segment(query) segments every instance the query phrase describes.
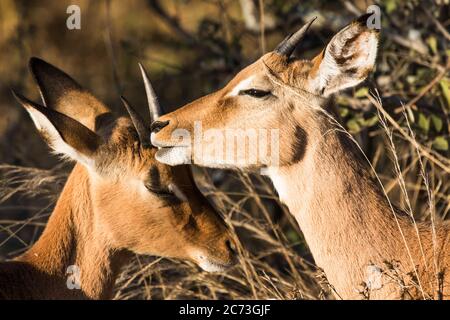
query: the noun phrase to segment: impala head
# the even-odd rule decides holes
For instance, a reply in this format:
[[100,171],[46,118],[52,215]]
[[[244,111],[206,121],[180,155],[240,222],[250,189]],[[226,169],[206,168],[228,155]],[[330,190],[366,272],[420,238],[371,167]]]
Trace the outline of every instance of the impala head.
[[[152,126],[152,143],[161,148],[155,157],[162,162],[172,165],[184,163],[194,163],[211,167],[227,167],[249,169],[288,165],[301,159],[309,140],[312,129],[321,125],[318,113],[324,108],[329,97],[339,91],[356,85],[365,79],[374,66],[378,41],[378,31],[368,27],[366,22],[369,16],[365,15],[347,26],[335,35],[321,53],[311,60],[292,59],[291,54],[304,36],[313,20],[309,22],[298,31],[284,40],[274,51],[267,54],[240,72],[223,88],[158,119]],[[203,136],[199,137],[201,129]],[[240,142],[240,148],[235,146]]]
[[[114,117],[108,108],[66,74],[53,66],[37,58],[31,58],[30,67],[38,83],[45,107],[16,94],[16,97],[29,113],[39,132],[54,152],[68,158],[75,160],[86,168],[90,187],[88,200],[91,204],[96,222],[95,229],[104,235],[114,249],[125,249],[138,253],[192,260],[208,271],[219,271],[232,264],[234,260],[233,241],[222,219],[216,214],[197,188],[188,166],[172,167],[159,163],[155,159],[156,148],[151,146],[149,130],[138,115],[125,99],[123,101],[131,117]],[[151,96],[149,100],[153,119],[158,116],[159,105]],[[89,203],[80,203],[81,207]]]

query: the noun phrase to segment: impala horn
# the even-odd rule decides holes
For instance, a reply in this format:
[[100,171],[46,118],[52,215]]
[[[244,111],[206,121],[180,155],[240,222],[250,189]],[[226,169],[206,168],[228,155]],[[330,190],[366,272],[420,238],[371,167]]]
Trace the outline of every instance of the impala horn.
[[150,136],[150,131],[148,127],[146,126],[144,121],[142,118],[136,111],[129,103],[125,97],[121,96],[122,103],[123,103],[129,114],[135,128],[138,134],[139,138],[141,144],[144,148],[151,147]]
[[286,56],[286,57],[290,57],[296,47],[304,37],[306,33],[311,25],[316,19],[318,17],[315,17],[310,20],[297,31],[294,33],[289,35],[277,46],[275,50],[278,54]]
[[139,63],[139,68],[140,66],[141,73],[145,87],[148,105],[150,113],[150,123],[152,123],[158,119],[163,113],[157,97],[149,79],[147,73],[145,69],[141,63]]

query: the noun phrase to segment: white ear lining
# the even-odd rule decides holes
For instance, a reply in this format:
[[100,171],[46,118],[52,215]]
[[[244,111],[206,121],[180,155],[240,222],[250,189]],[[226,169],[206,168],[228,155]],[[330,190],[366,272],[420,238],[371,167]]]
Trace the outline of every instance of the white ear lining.
[[93,167],[93,160],[79,152],[75,149],[65,142],[58,131],[48,118],[43,114],[33,107],[25,106],[25,108],[30,115],[37,129],[43,134],[46,141],[55,153],[65,158],[78,161],[85,165],[89,167]]
[[330,51],[331,44],[340,51],[340,46],[345,45],[348,39],[356,34],[348,30],[344,30],[340,32],[348,32],[348,35],[335,38],[330,43],[325,50],[324,56],[318,69],[316,77],[311,79],[310,86],[317,92],[325,96],[327,96],[340,90],[355,86],[361,82],[366,78],[367,74],[374,66],[376,58],[378,42],[378,37],[376,33],[371,31],[363,31],[368,35],[361,34],[360,38],[355,40],[354,47],[354,53],[347,54],[349,59],[348,63],[339,64]]

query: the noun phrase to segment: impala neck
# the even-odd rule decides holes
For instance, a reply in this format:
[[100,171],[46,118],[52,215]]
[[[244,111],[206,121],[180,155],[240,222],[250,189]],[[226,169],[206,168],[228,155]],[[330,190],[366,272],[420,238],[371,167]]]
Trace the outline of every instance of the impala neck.
[[[86,169],[80,165],[76,165],[68,180],[44,231],[41,237],[27,252],[16,260],[24,264],[24,268],[35,274],[31,275],[35,278],[36,273],[44,283],[31,285],[30,290],[43,288],[38,297],[59,298],[74,298],[105,299],[111,297],[115,279],[126,254],[115,250],[110,246],[107,236],[99,227],[95,217],[94,210],[90,195],[89,176]],[[81,289],[68,289],[67,282],[73,285],[77,275],[78,269]],[[73,275],[67,274],[68,266],[76,266],[68,272]]]
[[[357,288],[367,277],[367,266],[372,263],[381,265],[384,260],[401,256],[401,252],[394,252],[401,240],[396,220],[379,186],[371,177],[370,170],[361,158],[361,154],[350,139],[332,128],[328,121],[323,118],[324,127],[308,128],[307,146],[303,158],[297,162],[271,171],[269,175],[281,199],[296,218],[318,266],[324,269],[329,281],[341,296],[350,297],[355,294]],[[298,120],[298,124],[306,122]]]

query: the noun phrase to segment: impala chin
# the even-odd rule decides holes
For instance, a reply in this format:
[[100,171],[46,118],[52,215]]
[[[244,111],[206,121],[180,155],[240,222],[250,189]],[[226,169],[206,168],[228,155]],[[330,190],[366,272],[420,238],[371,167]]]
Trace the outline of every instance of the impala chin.
[[199,265],[204,271],[209,272],[221,272],[225,271],[228,267],[227,265],[223,265],[215,263],[211,261],[202,261],[204,262],[200,262]]
[[197,263],[200,268],[207,272],[222,272],[224,271],[233,265],[234,265],[234,262],[226,263],[220,263],[216,262],[202,254],[203,253],[195,253],[193,256],[194,261]]
[[173,147],[164,147],[159,149],[156,153],[155,158],[159,161],[165,164],[173,166],[185,164],[191,164],[191,149],[188,147],[180,146],[180,147],[177,146]]

